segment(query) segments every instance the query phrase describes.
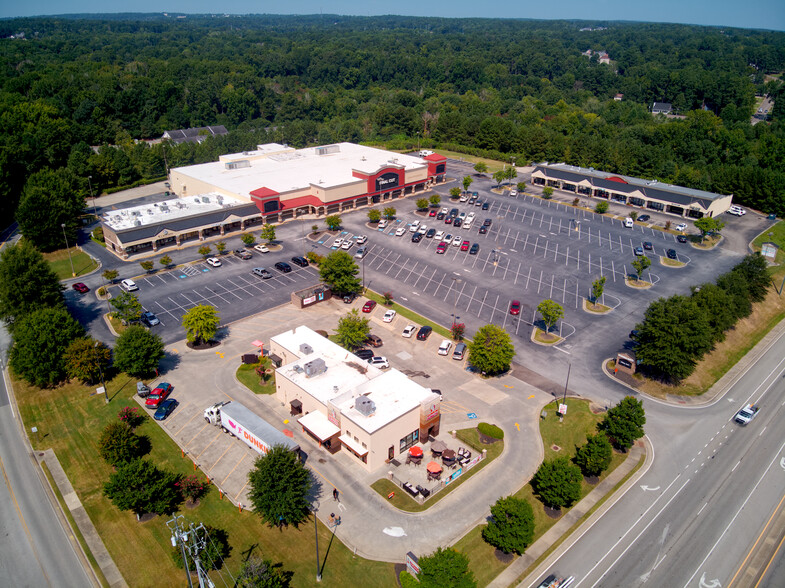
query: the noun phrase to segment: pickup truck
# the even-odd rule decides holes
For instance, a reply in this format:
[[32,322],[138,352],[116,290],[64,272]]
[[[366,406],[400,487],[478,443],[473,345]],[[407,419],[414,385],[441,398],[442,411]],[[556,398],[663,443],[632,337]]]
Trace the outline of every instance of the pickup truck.
[[751,404],[748,404],[737,413],[734,419],[738,424],[744,425],[748,424],[757,414],[759,410],[759,407]]

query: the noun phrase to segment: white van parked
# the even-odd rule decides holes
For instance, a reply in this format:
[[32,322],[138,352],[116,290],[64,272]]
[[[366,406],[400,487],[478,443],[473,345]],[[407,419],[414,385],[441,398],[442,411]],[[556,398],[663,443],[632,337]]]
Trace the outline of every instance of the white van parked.
[[741,207],[737,205],[731,205],[727,212],[730,214],[738,216],[742,216],[746,214],[746,210]]
[[624,222],[624,226],[627,228],[633,228],[634,224],[633,218],[627,217]]

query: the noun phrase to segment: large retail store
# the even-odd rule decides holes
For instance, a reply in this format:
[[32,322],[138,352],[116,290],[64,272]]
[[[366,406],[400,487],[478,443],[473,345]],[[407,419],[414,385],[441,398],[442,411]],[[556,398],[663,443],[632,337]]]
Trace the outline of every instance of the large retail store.
[[190,241],[200,241],[212,236],[247,230],[256,225],[281,222],[304,215],[329,215],[363,206],[381,203],[424,191],[445,180],[446,158],[435,153],[422,158],[349,143],[298,149],[279,144],[259,145],[256,150],[224,155],[216,162],[171,169],[169,175],[170,188],[176,197],[166,201],[108,212],[102,216],[104,235],[108,249],[120,257],[168,247],[178,247]]

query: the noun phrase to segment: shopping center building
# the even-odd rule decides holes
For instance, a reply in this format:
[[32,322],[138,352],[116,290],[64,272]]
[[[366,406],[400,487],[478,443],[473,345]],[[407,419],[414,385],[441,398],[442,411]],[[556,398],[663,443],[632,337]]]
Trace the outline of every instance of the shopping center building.
[[435,184],[445,181],[446,157],[434,153],[423,158],[350,143],[341,143],[325,146],[297,149],[279,144],[259,145],[256,150],[222,156],[215,162],[170,169],[169,184],[175,198],[158,203],[111,211],[102,215],[105,241],[109,250],[122,257],[145,251],[157,251],[163,247],[178,247],[189,241],[201,241],[211,236],[246,230],[264,223],[278,223],[307,214],[319,216],[333,214],[377,203],[382,203],[425,191]]
[[276,397],[298,421],[302,430],[313,442],[333,453],[344,452],[367,471],[371,472],[406,453],[410,447],[439,434],[441,396],[413,381],[396,369],[383,370],[371,365],[307,327],[300,326],[271,338],[270,355],[279,366],[276,371]]
[[537,164],[532,174],[533,185],[546,186],[574,193],[578,196],[586,196],[613,201],[632,207],[697,219],[705,216],[714,217],[727,211],[732,203],[732,195],[724,195],[672,185],[654,180],[647,180],[559,163],[560,164]]

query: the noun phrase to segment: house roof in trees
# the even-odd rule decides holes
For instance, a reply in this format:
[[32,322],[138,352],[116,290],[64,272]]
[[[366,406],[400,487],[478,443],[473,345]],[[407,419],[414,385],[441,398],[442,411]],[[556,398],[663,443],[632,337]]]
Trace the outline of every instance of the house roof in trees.
[[187,142],[200,143],[210,136],[223,135],[229,134],[227,130],[222,124],[215,126],[210,126],[175,130],[165,131],[161,139],[168,139],[177,144]]

